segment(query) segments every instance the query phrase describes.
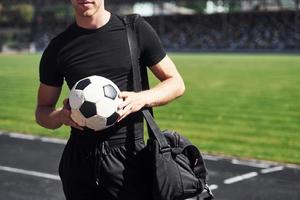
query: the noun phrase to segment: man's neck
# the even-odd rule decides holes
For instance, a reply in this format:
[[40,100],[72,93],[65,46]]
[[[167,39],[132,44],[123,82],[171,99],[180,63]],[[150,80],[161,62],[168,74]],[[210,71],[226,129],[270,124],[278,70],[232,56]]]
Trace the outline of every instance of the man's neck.
[[97,29],[101,27],[106,24],[109,20],[111,15],[111,13],[106,10],[103,10],[99,11],[92,16],[88,17],[80,16],[76,15],[76,22],[78,26],[87,29]]

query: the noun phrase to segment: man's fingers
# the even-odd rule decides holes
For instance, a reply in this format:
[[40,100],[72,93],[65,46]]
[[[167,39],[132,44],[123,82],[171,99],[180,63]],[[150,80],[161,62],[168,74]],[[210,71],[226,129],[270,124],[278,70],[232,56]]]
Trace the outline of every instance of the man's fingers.
[[118,112],[119,116],[118,122],[122,120],[123,119],[132,112],[132,106],[133,105],[129,104],[122,110],[121,110]]
[[123,91],[119,93],[119,98],[127,98],[131,92]]
[[117,107],[120,109],[122,109],[129,105],[131,103],[127,100],[126,100],[122,102],[121,102],[119,106]]
[[71,111],[65,108],[64,108],[62,112],[63,112],[63,116],[66,118],[70,118],[71,112]]
[[63,105],[67,104],[69,100],[70,99],[66,98],[63,100]]
[[117,121],[118,122],[119,122],[125,118],[128,114],[123,114],[125,115],[120,116]]
[[76,123],[76,122],[71,119],[70,114],[71,116],[71,111],[65,108],[62,111],[63,117],[62,115],[63,120],[62,118],[63,125],[64,124],[68,126],[71,126],[78,129],[83,130],[83,128]]
[[75,128],[81,130],[85,130],[83,128],[76,123],[72,121],[70,125],[71,126]]
[[66,106],[69,104],[69,99],[67,98],[63,100],[63,105]]
[[82,130],[84,129],[71,119],[68,119],[66,123],[68,124],[65,124],[72,127]]
[[70,110],[71,110],[70,104],[69,103],[69,99],[67,98],[63,100],[63,108]]

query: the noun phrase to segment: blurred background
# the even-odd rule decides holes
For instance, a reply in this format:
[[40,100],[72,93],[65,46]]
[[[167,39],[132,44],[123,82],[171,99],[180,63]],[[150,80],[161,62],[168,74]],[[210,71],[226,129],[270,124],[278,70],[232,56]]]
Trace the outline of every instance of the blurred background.
[[[108,9],[113,12],[118,14],[139,13],[143,16],[155,27],[167,49],[176,51],[180,50],[197,51],[299,51],[300,30],[299,0],[170,0],[158,0],[152,1],[130,0],[126,1],[114,0],[105,1]],[[27,51],[34,52],[43,50],[51,38],[69,25],[73,20],[73,10],[68,0],[1,0],[0,5],[0,48],[3,52],[12,51]]]
[[[205,153],[210,173],[210,182],[219,199],[300,199],[300,100],[300,0],[157,0],[153,1],[131,0],[105,0],[106,8],[111,12],[121,15],[132,13],[139,13],[153,26],[184,79],[186,86],[186,92],[184,96],[168,105],[155,108],[155,116],[162,129],[174,129],[185,135]],[[35,136],[68,139],[70,130],[66,126],[56,130],[47,130],[38,126],[35,122],[34,114],[37,90],[39,83],[38,69],[41,55],[51,39],[74,22],[73,10],[69,0],[0,0],[0,168],[0,199],[63,199],[61,188],[58,182],[57,167],[63,147],[59,139],[54,146],[30,143]],[[31,170],[48,173],[47,178],[38,179],[16,176],[26,172],[17,169]],[[62,99],[68,96],[68,90],[65,86],[57,107],[62,105]],[[153,86],[158,81],[150,74],[150,81]],[[15,176],[5,172],[14,170]],[[49,139],[36,139],[40,142]]]

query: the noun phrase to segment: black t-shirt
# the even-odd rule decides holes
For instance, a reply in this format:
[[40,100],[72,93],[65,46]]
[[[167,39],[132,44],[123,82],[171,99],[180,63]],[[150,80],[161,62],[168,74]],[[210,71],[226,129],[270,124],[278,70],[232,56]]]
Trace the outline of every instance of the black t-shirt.
[[[70,89],[77,81],[88,76],[97,75],[105,77],[111,80],[118,86],[121,91],[132,91],[132,79],[130,55],[125,27],[121,19],[117,16],[112,14],[109,21],[103,26],[97,29],[85,29],[80,27],[75,23],[71,25],[63,32],[53,39],[43,53],[40,64],[40,82],[44,84],[57,87],[61,87],[64,79]],[[166,53],[156,33],[153,29],[143,18],[139,18],[136,23],[136,28],[140,52],[139,63],[143,71],[148,66],[155,65],[165,57]],[[142,116],[140,112],[131,115],[121,122],[106,130],[109,132],[124,133],[129,131],[136,130],[135,132],[142,132]],[[77,129],[72,128],[72,132],[81,132]],[[114,134],[117,136],[123,134]]]

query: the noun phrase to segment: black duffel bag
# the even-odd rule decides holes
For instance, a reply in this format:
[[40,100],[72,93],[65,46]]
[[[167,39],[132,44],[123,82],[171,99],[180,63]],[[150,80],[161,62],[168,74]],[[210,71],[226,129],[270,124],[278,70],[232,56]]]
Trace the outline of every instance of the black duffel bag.
[[161,132],[148,110],[144,110],[143,113],[148,125],[148,131],[149,137],[146,148],[148,158],[148,162],[152,167],[152,192],[154,200],[180,200],[197,196],[205,191],[206,192],[204,199],[212,199],[213,196],[207,184],[207,170],[202,156],[197,147],[192,144],[189,140],[175,131],[166,130]]
[[[146,154],[146,161],[151,168],[152,192],[153,200],[180,200],[196,196],[205,192],[207,197],[203,198],[208,200],[214,198],[207,184],[207,171],[201,154],[197,147],[193,145],[190,141],[175,131],[161,131],[154,120],[149,110],[142,110],[143,114],[148,126],[148,130],[149,138],[146,146],[143,150]],[[146,72],[141,73],[138,62],[138,53],[139,51],[137,39],[134,26],[136,21],[140,16],[138,15],[128,15],[121,18],[126,26],[127,35],[131,58],[133,77],[133,89],[137,92],[148,88],[148,81]],[[144,79],[142,81],[141,77],[142,75]]]

